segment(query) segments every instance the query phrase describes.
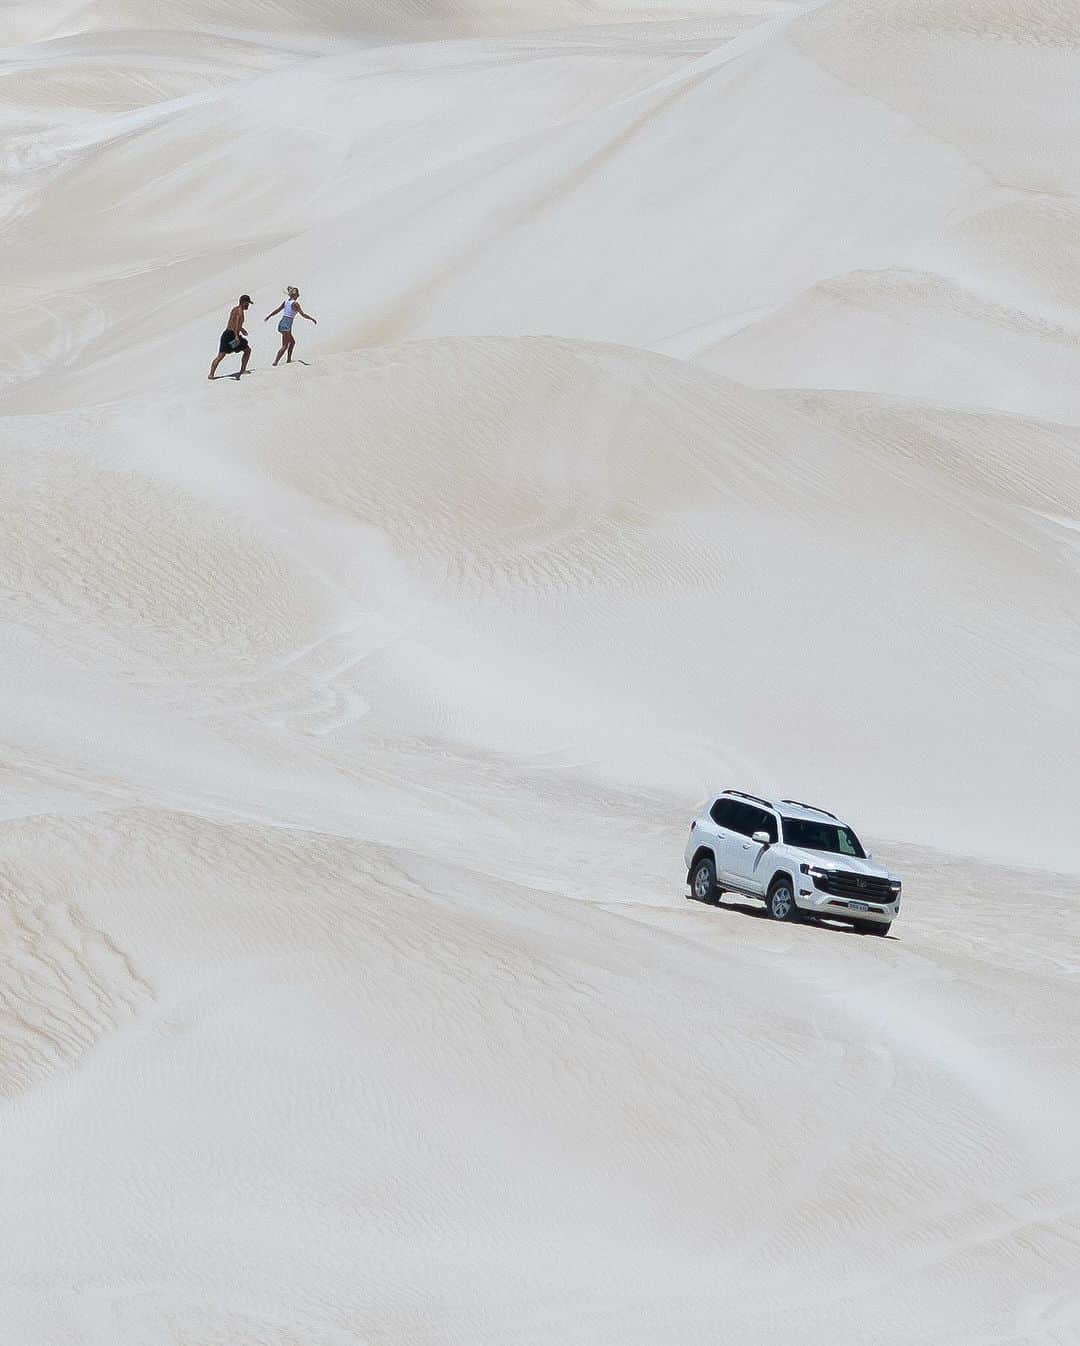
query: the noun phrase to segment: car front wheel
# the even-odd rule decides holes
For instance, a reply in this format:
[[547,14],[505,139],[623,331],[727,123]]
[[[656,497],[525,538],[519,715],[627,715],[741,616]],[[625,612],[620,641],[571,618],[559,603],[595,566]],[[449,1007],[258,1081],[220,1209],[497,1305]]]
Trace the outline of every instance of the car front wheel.
[[800,910],[796,904],[792,883],[787,879],[782,877],[775,880],[769,890],[766,903],[768,913],[771,918],[780,921],[799,922],[802,918]]
[[695,862],[689,877],[689,881],[691,896],[696,900],[715,905],[720,898],[716,883],[715,865],[711,856],[703,856]]

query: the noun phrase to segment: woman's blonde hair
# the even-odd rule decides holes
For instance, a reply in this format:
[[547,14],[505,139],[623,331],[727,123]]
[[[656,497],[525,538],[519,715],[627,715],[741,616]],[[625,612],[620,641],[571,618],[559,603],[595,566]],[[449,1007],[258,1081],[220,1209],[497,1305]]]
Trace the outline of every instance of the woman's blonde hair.
[[297,286],[288,286],[285,291],[286,295],[290,298],[294,296],[298,297],[300,292]]

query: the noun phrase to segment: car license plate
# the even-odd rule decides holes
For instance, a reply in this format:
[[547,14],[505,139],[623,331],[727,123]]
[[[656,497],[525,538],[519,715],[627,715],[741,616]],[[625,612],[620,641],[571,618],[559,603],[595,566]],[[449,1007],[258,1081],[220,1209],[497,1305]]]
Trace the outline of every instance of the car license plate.
[[851,901],[849,904],[850,909],[864,912],[869,911],[870,907],[866,903],[855,901]]

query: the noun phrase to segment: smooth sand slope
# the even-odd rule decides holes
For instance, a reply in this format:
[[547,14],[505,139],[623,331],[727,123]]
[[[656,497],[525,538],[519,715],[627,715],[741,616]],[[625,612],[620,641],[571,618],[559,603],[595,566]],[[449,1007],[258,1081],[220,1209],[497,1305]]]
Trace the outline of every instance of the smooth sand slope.
[[[1055,4],[613,5],[139,3],[0,4],[0,501],[0,1249],[2,1346],[628,1346],[1079,1343],[1080,848],[1073,789],[1080,735],[1080,159],[1080,22]],[[749,904],[715,912],[682,898],[684,821],[708,787],[735,782],[843,807],[908,882],[892,940],[769,923]],[[241,288],[255,295],[253,377],[205,381],[217,334]],[[261,322],[290,282],[321,323],[296,328],[303,365],[269,370],[276,334]]]

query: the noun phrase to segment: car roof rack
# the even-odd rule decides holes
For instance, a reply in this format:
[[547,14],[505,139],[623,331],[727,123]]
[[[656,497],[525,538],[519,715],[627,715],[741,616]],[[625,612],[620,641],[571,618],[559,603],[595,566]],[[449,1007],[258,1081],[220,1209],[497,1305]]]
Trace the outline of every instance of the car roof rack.
[[744,792],[740,790],[728,789],[722,792],[727,795],[735,796],[742,799],[749,800],[762,805],[773,810],[775,806],[772,802],[755,795]]
[[781,803],[790,805],[823,814],[838,821],[837,815],[825,809],[792,799],[782,799]]

